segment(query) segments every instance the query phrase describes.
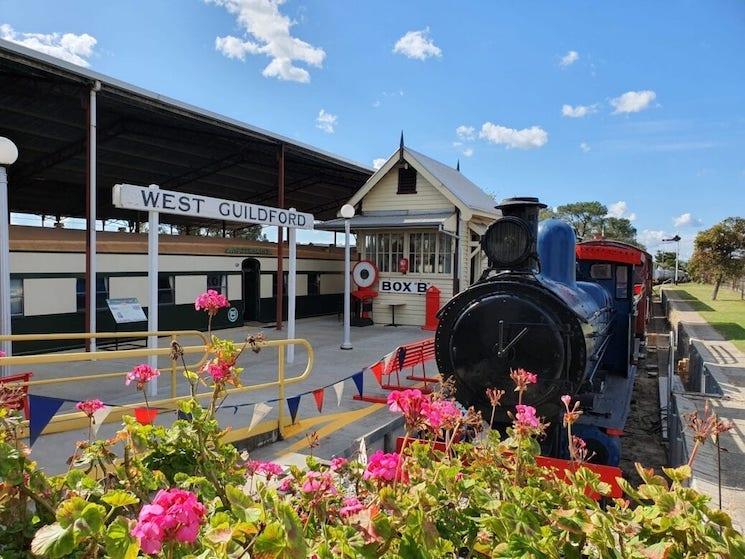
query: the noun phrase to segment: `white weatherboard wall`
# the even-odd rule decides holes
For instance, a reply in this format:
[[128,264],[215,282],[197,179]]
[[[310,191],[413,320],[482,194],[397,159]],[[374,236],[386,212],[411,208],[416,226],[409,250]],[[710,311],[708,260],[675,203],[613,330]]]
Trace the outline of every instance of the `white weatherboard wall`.
[[198,295],[206,291],[207,275],[189,275],[187,276],[176,276],[175,280],[176,284],[176,304],[193,304]]
[[416,194],[397,194],[398,182],[398,169],[394,167],[365,195],[362,201],[362,212],[389,210],[435,211],[453,211],[453,205],[446,197],[426,180],[421,174],[417,174]]
[[40,278],[36,279],[28,278],[23,281],[24,297],[24,315],[28,316],[69,313],[76,312],[76,278]]

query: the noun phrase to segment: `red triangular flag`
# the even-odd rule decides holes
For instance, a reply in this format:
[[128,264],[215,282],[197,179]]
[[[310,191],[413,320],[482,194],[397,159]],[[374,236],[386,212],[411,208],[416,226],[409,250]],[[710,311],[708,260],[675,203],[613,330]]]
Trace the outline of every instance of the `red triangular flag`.
[[385,364],[383,361],[379,361],[379,362],[373,365],[369,368],[377,380],[378,384],[382,386],[382,374]]
[[319,413],[322,412],[324,396],[324,389],[322,388],[314,391],[313,392],[313,396],[317,405],[317,406]]

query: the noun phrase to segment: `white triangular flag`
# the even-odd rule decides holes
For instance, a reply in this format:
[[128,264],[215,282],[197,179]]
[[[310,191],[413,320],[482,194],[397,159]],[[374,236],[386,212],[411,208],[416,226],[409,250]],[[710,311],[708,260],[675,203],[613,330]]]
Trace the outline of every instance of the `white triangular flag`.
[[341,381],[333,385],[333,388],[336,394],[337,400],[337,404],[338,408],[340,406],[344,388],[344,384],[345,384],[344,380]]
[[92,428],[92,434],[96,437],[100,427],[104,422],[106,418],[111,411],[111,407],[105,405],[99,409],[92,414],[93,421]]
[[273,408],[265,403],[259,403],[254,406],[253,414],[250,423],[249,427],[249,431],[253,430],[253,429]]
[[359,463],[363,466],[367,466],[368,461],[366,444],[363,436],[360,440],[359,450],[358,455],[358,459]]

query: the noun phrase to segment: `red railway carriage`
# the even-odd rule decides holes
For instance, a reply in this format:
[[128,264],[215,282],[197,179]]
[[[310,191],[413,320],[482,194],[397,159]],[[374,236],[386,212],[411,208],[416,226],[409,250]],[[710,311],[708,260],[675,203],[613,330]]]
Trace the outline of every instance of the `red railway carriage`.
[[650,316],[652,292],[652,269],[653,259],[652,255],[636,246],[613,240],[600,239],[579,243],[577,247],[577,259],[581,261],[610,261],[633,265],[633,290],[635,306],[634,335],[638,338],[643,338],[646,331],[646,325]]

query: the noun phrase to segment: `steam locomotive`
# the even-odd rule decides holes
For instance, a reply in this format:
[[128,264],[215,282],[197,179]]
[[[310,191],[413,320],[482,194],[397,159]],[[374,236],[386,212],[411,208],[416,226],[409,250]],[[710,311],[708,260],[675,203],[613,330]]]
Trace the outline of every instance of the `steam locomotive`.
[[574,230],[565,222],[552,219],[539,222],[539,210],[546,207],[534,197],[508,198],[496,207],[503,213],[487,230],[480,241],[488,260],[488,268],[477,282],[451,299],[440,311],[435,340],[436,359],[440,373],[455,377],[457,398],[466,406],[472,405],[481,410],[483,417],[491,417],[491,407],[485,395],[486,388],[494,387],[506,391],[495,417],[495,428],[511,423],[506,410],[513,410],[518,398],[509,375],[512,369],[522,368],[538,374],[538,382],[526,392],[524,403],[534,406],[551,424],[541,452],[547,455],[566,458],[566,436],[561,426],[561,395],[569,394],[581,401],[584,413],[573,433],[585,439],[596,463],[617,465],[620,458],[620,437],[627,419],[636,369],[633,363],[635,335],[634,267],[642,264],[643,251],[628,245],[598,241],[577,244]]

